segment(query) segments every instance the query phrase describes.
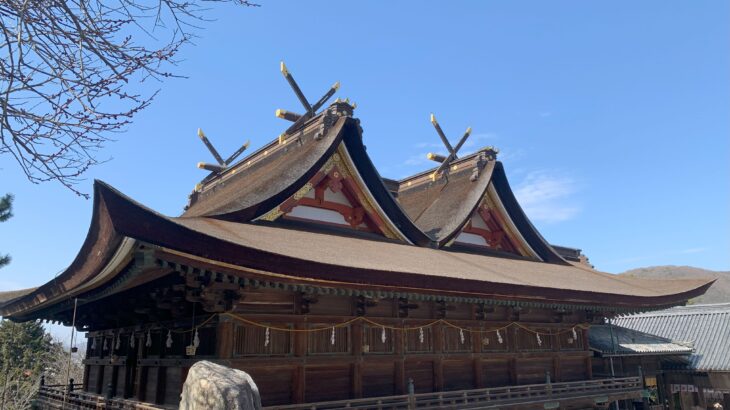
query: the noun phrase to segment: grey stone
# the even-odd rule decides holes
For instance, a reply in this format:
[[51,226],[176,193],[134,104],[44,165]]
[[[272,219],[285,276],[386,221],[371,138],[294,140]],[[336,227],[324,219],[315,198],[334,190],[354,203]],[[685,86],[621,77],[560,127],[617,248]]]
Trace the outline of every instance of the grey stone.
[[179,410],[261,410],[261,402],[258,389],[252,378],[245,372],[206,361],[201,361],[194,364],[190,369],[182,390]]

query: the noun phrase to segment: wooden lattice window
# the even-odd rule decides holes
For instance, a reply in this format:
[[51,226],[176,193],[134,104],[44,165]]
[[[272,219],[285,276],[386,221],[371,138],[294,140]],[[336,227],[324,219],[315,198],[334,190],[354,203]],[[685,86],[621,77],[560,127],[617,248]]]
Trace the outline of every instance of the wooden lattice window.
[[328,326],[328,324],[311,324],[309,329],[323,329],[308,333],[308,354],[346,354],[351,352],[351,343],[350,339],[351,331],[350,326],[342,326],[334,328],[334,339],[332,336],[333,328]]
[[405,332],[406,342],[406,351],[409,353],[429,353],[433,351],[433,333],[431,327],[424,327],[417,329],[410,329]]
[[516,344],[517,351],[545,351],[553,349],[554,335],[550,335],[546,329],[534,329],[540,332],[539,336],[535,333],[518,327],[514,329],[514,337]]
[[379,354],[392,353],[394,352],[394,333],[392,329],[374,326],[364,325],[363,328],[363,353]]
[[472,351],[472,344],[471,333],[465,330],[458,329],[450,326],[445,326],[443,329],[444,347],[444,351],[449,352],[468,352]]
[[[234,333],[233,354],[237,356],[253,356],[288,355],[292,353],[292,345],[293,339],[290,332],[268,328],[268,333],[267,328],[256,326],[240,325],[236,325]],[[278,325],[276,327],[291,328],[291,325]]]
[[496,352],[507,351],[509,347],[507,339],[508,334],[507,330],[500,330],[499,332],[495,331],[487,331],[479,333],[479,340],[482,352]]
[[563,332],[557,336],[559,340],[561,350],[582,350],[585,348],[583,330],[584,329],[576,328],[574,333],[572,330],[560,330]]

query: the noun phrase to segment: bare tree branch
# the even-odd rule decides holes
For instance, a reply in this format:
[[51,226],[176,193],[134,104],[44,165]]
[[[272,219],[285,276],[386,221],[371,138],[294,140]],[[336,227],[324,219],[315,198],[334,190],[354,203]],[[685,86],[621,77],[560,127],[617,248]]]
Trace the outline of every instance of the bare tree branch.
[[147,89],[144,80],[161,80],[176,75],[169,70],[176,64],[174,57],[182,46],[190,42],[202,23],[206,22],[204,3],[231,3],[249,6],[256,5],[243,0],[4,0],[0,2],[0,155],[11,155],[31,182],[57,181],[78,195],[89,198],[75,187],[86,171],[101,162],[100,151],[115,133],[123,131],[137,113],[149,106],[158,91]]

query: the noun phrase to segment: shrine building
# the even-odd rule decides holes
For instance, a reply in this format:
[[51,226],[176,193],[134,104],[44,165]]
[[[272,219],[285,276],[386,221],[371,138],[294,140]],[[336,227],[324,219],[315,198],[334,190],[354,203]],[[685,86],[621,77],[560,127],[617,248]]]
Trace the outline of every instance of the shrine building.
[[[36,288],[14,293],[0,305],[2,317],[15,321],[42,320],[74,327],[88,336],[83,383],[63,400],[77,406],[96,400],[116,402],[121,408],[176,408],[189,366],[202,359],[248,372],[258,386],[265,408],[466,408],[489,408],[488,401],[500,408],[585,408],[606,406],[609,402],[640,397],[644,381],[637,377],[594,378],[588,340],[592,325],[603,324],[606,318],[681,305],[705,292],[712,283],[705,280],[645,280],[603,273],[590,266],[580,251],[550,245],[527,218],[514,195],[496,149],[484,148],[462,156],[459,151],[470,131],[453,147],[433,116],[432,120],[450,155],[430,155],[437,166],[398,181],[381,177],[368,155],[354,105],[340,99],[325,107],[336,87],[313,105],[295,88],[306,109],[304,115],[280,110],[276,114],[295,123],[282,135],[242,159],[223,160],[201,131],[200,135],[219,163],[199,165],[211,173],[195,188],[181,216],[164,216],[100,181],[95,181],[93,213],[88,234],[75,260],[65,271]],[[53,403],[66,394],[42,387],[40,402]],[[285,77],[295,84],[282,64]]]

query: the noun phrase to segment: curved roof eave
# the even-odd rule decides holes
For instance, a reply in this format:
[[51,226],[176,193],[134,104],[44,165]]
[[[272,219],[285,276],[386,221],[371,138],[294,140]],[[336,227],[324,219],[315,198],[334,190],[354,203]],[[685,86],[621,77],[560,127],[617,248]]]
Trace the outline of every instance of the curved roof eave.
[[530,246],[545,262],[568,265],[569,263],[558,254],[542,236],[530,221],[517,200],[511,188],[502,163],[498,160],[492,174],[492,183],[496,191],[510,218],[519,231],[522,236]]
[[402,233],[415,245],[432,247],[436,245],[429,236],[421,230],[416,225],[406,214],[387,188],[367,152],[362,140],[361,130],[356,120],[350,119],[346,122],[347,131],[343,140],[351,159],[367,188],[376,200],[383,211]]
[[34,309],[41,305],[53,302],[62,298],[69,299],[84,289],[92,287],[96,284],[95,277],[106,270],[113,269],[129,260],[133,248],[130,244],[130,239],[119,234],[114,228],[104,195],[102,193],[105,187],[104,183],[96,180],[94,186],[94,193],[92,217],[89,229],[83,244],[73,262],[62,272],[45,284],[7,302],[0,306],[0,315],[12,317],[14,313]]
[[[453,252],[390,243],[327,235],[312,237],[313,233],[304,232],[296,233],[287,229],[222,221],[209,218],[170,218],[159,214],[131,200],[109,186],[101,186],[116,231],[126,236],[196,256],[251,269],[310,280],[329,280],[342,282],[365,283],[391,287],[412,287],[468,294],[489,294],[504,298],[546,301],[560,301],[580,304],[625,307],[648,307],[676,305],[705,292],[713,281],[676,282],[677,286],[666,289],[661,294],[651,290],[645,297],[628,294],[632,284],[608,274],[592,271],[593,277],[613,281],[622,290],[608,294],[605,289],[577,290],[556,287],[554,281],[548,286],[539,285],[532,279],[520,284],[486,281],[479,278],[464,278],[398,271],[387,271],[377,266],[369,267],[333,263],[312,253],[311,246],[315,249],[326,245],[314,243],[317,238],[329,241],[362,241],[358,244],[382,247],[384,252],[418,252],[449,253],[442,256],[448,260],[461,256]],[[580,274],[581,268],[553,265],[554,269],[571,270],[559,274],[568,277]],[[509,263],[528,263],[533,265],[515,267],[519,269],[546,267],[551,265],[538,262],[514,261]],[[260,234],[265,230],[277,230],[277,241],[268,240]],[[349,249],[358,254],[357,244],[333,244],[336,249]],[[293,246],[307,249],[299,253],[287,251]],[[251,247],[250,241],[261,242],[259,247]],[[297,242],[296,237],[305,240]]]

